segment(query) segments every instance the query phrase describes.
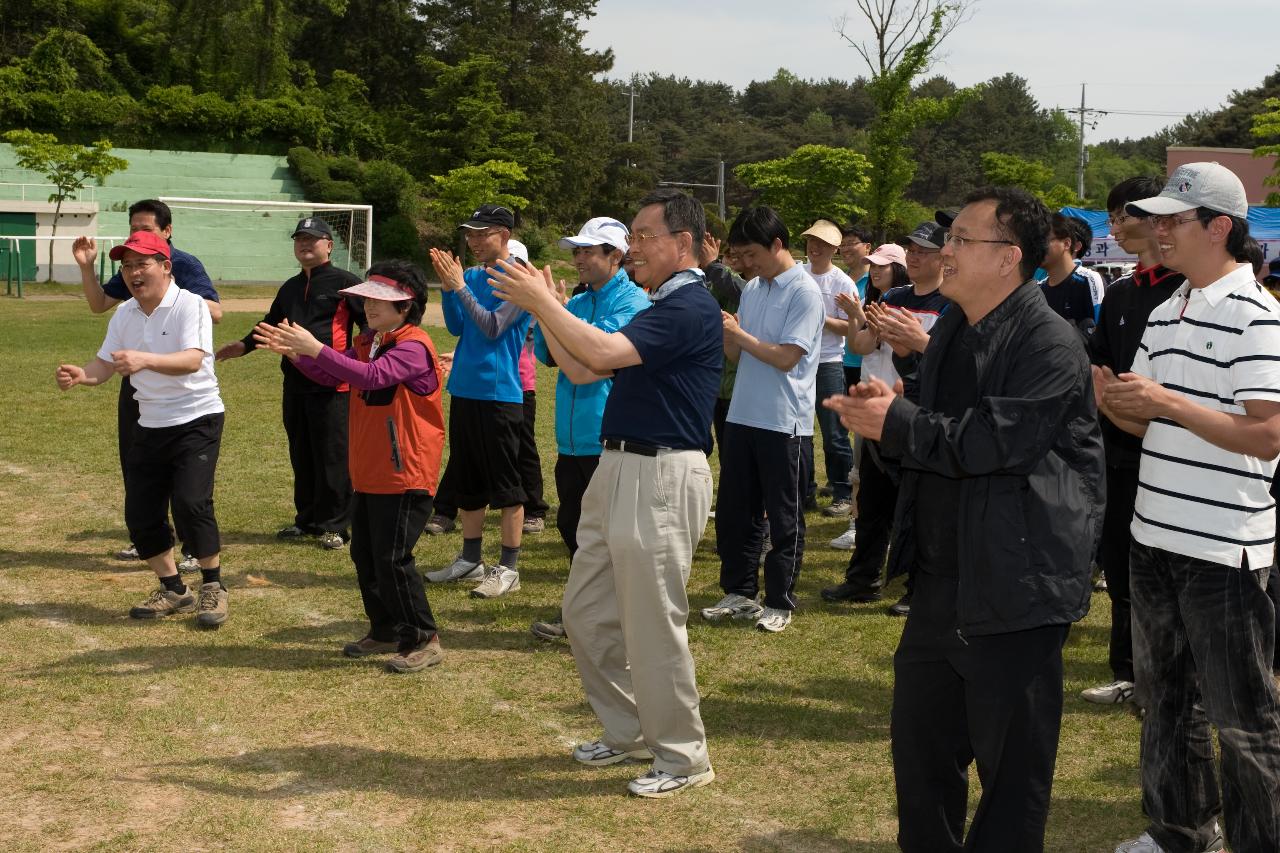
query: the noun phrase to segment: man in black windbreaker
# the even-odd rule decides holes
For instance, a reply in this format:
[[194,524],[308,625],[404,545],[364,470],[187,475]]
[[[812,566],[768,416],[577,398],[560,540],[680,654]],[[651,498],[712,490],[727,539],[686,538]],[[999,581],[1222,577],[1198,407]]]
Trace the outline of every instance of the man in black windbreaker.
[[[1042,851],[1061,721],[1063,694],[1062,650],[1070,624],[1085,616],[1090,595],[1090,565],[1103,514],[1103,454],[1088,360],[1078,333],[1051,309],[1031,275],[1045,256],[1051,213],[1022,190],[998,188],[976,191],[954,221],[943,252],[943,292],[955,305],[935,325],[920,364],[920,394],[918,406],[874,379],[856,386],[852,395],[828,400],[847,426],[901,459],[902,472],[890,569],[914,562],[917,571],[912,607],[896,654],[891,733],[899,817],[899,845],[908,853]],[[976,761],[982,775],[982,796],[965,841],[969,764]]]
[[[327,550],[342,549],[348,536],[352,491],[348,471],[348,388],[344,384],[334,388],[313,382],[282,356],[283,390],[283,419],[294,477],[295,521],[276,533],[283,540],[316,535]],[[338,291],[360,283],[360,277],[332,265],[330,258],[334,246],[332,232],[324,220],[310,216],[299,221],[292,235],[294,253],[302,271],[283,283],[262,322],[274,326],[286,320],[306,327],[317,339],[341,353],[351,345],[353,323],[364,320]],[[251,331],[242,339],[222,346],[215,355],[218,361],[245,356],[257,347]]]

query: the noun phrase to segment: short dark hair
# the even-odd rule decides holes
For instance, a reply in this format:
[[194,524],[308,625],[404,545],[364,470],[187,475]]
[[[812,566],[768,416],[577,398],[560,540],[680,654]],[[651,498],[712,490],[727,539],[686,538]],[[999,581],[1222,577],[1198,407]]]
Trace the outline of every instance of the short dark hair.
[[128,216],[130,221],[135,214],[148,212],[153,214],[157,227],[163,230],[171,225],[172,219],[171,211],[167,204],[157,199],[143,199],[132,204],[128,209]]
[[1046,254],[1051,225],[1051,213],[1045,205],[1025,190],[1013,187],[984,187],[969,194],[964,200],[965,205],[986,201],[994,201],[996,205],[995,215],[996,225],[1004,238],[1008,239],[1022,250],[1020,270],[1024,280],[1031,278],[1042,263]]
[[1163,188],[1165,182],[1159,178],[1147,176],[1136,176],[1124,180],[1114,186],[1108,194],[1106,205],[1107,211],[1123,210],[1127,204],[1159,195]]
[[408,324],[419,325],[423,316],[428,296],[425,274],[419,266],[409,261],[393,259],[376,262],[367,271],[366,278],[375,275],[387,277],[409,288],[413,294],[405,319]]
[[1072,238],[1078,244],[1078,248],[1072,253],[1076,259],[1082,258],[1091,248],[1093,237],[1093,230],[1091,225],[1084,219],[1074,216],[1066,216],[1069,228],[1073,231]]
[[871,243],[875,236],[873,231],[868,227],[858,224],[850,224],[839,229],[843,237],[855,236],[860,242],[867,243]]
[[775,240],[780,240],[783,248],[789,248],[789,232],[784,222],[774,209],[766,206],[744,208],[735,218],[729,230],[728,241],[730,246],[742,246],[753,243],[770,249]]
[[664,224],[670,232],[688,232],[692,238],[691,253],[696,258],[700,252],[705,230],[705,211],[700,203],[687,194],[671,188],[657,188],[639,200],[638,209],[657,204],[662,206]]
[[1231,229],[1227,236],[1225,247],[1226,251],[1231,257],[1239,262],[1248,262],[1246,242],[1250,238],[1248,220],[1239,217],[1202,207],[1198,207],[1195,212],[1198,220],[1203,227],[1207,227],[1215,218],[1226,216],[1231,222]]
[[1255,277],[1261,272],[1265,263],[1265,255],[1263,249],[1256,239],[1251,236],[1246,236],[1244,243],[1242,255],[1235,258],[1237,262],[1244,263],[1246,262],[1251,264]]

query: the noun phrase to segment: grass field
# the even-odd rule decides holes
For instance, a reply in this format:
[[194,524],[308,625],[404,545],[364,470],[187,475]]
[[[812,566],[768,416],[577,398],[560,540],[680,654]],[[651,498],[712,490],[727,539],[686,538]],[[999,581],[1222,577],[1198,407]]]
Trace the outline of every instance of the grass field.
[[[690,621],[716,783],[666,803],[626,798],[623,787],[640,767],[583,768],[567,757],[570,745],[598,734],[566,646],[541,643],[528,634],[529,621],[554,613],[568,566],[555,529],[525,540],[521,592],[493,602],[470,600],[467,585],[429,587],[447,657],[440,667],[417,675],[390,676],[375,662],[345,660],[338,650],[365,629],[349,558],[311,544],[278,544],[272,533],[292,519],[277,362],[265,352],[218,367],[228,414],[216,494],[232,617],[218,632],[199,632],[188,617],[149,625],[125,615],[155,584],[143,565],[117,562],[109,555],[125,543],[115,432],[116,387],[57,391],[52,375],[59,361],[85,362],[97,349],[108,317],[91,315],[80,301],[0,300],[0,512],[0,846],[7,850],[684,850],[892,851],[896,828],[888,736],[892,654],[902,625],[876,605],[838,607],[821,604],[817,591],[837,578],[848,556],[824,547],[845,525],[812,514],[797,620],[780,636]],[[1072,631],[1067,650],[1066,714],[1049,828],[1049,850],[1102,851],[1141,830],[1136,768],[1138,724],[1124,711],[1087,705],[1077,691],[1106,680],[1107,601],[1095,595],[1093,615]],[[693,568],[689,595],[695,609],[718,600],[717,563],[709,529]],[[539,432],[551,504],[553,374],[539,377]],[[416,554],[426,569],[443,565],[460,545],[456,535],[424,539]],[[234,299],[215,335],[217,345],[245,334],[257,316],[236,311]],[[496,537],[488,536],[485,554],[496,557]]]

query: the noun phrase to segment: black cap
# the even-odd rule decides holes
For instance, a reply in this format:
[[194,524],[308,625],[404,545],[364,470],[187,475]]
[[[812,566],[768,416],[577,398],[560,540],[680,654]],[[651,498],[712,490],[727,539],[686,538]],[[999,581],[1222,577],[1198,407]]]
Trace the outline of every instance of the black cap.
[[935,222],[944,228],[950,228],[955,218],[958,214],[959,210],[939,210],[935,212]]
[[322,219],[311,217],[300,220],[290,238],[295,238],[300,234],[307,234],[318,238],[333,239],[332,232],[327,222]]
[[506,227],[509,231],[514,229],[514,215],[508,208],[494,204],[484,204],[479,207],[466,222],[463,223],[458,227],[479,230],[493,226]]
[[941,249],[945,241],[947,228],[932,222],[924,222],[919,225],[909,234],[907,239],[919,246],[931,249]]

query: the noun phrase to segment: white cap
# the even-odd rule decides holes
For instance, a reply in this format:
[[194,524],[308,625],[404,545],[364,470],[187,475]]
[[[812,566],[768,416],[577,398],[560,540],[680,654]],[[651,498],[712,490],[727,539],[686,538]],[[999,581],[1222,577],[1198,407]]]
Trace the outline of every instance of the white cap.
[[562,238],[559,242],[562,248],[593,246],[608,244],[620,250],[625,254],[629,249],[629,231],[623,223],[610,217],[596,217],[586,222],[576,236]]
[[1176,169],[1159,195],[1126,204],[1126,212],[1138,215],[1167,215],[1180,213],[1203,207],[1214,212],[1247,219],[1248,211],[1247,196],[1242,183],[1235,173],[1215,162],[1199,162],[1184,165]]
[[507,247],[508,255],[521,261],[528,265],[530,264],[528,249],[522,242],[513,239],[508,241]]

